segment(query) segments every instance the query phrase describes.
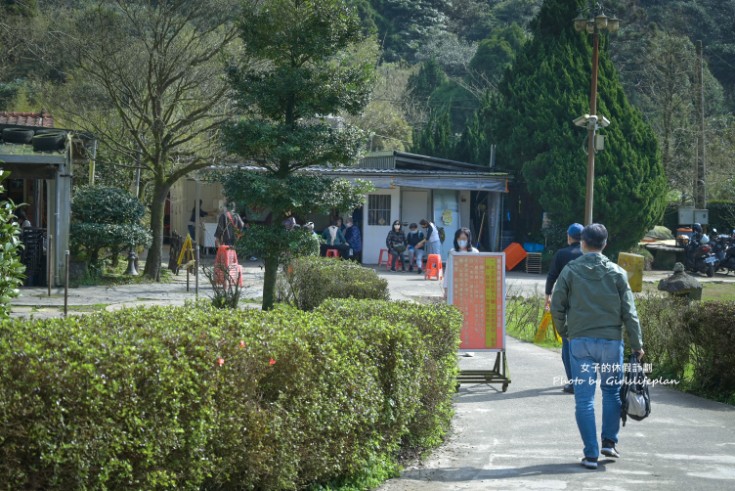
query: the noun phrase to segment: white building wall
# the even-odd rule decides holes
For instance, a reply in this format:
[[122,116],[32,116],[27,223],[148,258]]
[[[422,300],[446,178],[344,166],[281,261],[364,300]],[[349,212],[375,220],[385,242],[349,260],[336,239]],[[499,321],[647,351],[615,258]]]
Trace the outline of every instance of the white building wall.
[[[176,231],[185,238],[188,231],[188,224],[191,214],[196,202],[196,182],[192,179],[185,178],[180,180],[172,186],[170,193],[170,216],[171,232]],[[200,199],[202,199],[202,208],[209,213],[209,216],[201,218],[201,223],[216,223],[219,213],[219,208],[224,202],[223,189],[221,183],[200,182]]]
[[399,218],[400,208],[400,189],[381,189],[368,195],[391,195],[391,213],[390,220],[384,226],[376,225],[369,225],[369,198],[363,208],[363,253],[362,260],[364,264],[377,264],[379,257],[379,253],[380,249],[385,248],[385,241],[391,226],[392,221]]

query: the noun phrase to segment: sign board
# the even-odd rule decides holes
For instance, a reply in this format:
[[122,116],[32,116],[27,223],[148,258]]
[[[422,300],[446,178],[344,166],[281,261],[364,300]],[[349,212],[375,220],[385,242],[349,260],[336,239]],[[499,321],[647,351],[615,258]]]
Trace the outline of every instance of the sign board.
[[690,226],[694,223],[699,223],[703,225],[708,224],[708,209],[696,209],[692,207],[679,207],[678,210],[679,225],[685,225]]
[[447,298],[449,303],[456,306],[464,316],[461,338],[460,350],[497,352],[505,350],[505,255],[501,253],[451,253],[448,259],[447,278],[448,287]]

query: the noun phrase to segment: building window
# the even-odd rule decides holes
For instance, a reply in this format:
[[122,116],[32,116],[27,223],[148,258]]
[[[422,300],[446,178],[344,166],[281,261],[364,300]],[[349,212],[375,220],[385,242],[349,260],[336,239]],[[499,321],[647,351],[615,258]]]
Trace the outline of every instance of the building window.
[[368,200],[368,225],[375,226],[387,226],[390,224],[391,204],[391,195],[369,195]]

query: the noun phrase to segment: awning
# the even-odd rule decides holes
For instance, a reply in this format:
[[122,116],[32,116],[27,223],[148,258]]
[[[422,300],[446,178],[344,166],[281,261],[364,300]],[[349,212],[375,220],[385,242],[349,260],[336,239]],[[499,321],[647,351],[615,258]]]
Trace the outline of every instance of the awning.
[[396,177],[393,181],[396,186],[432,189],[467,190],[476,191],[506,192],[506,181],[495,179],[469,179],[457,178],[453,179],[431,178],[405,177]]

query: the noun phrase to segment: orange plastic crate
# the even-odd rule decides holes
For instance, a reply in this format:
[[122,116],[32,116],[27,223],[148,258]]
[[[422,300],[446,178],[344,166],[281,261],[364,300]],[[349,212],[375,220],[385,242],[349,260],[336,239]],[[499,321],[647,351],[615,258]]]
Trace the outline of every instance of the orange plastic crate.
[[523,247],[520,243],[512,242],[504,251],[506,258],[506,270],[511,271],[526,258],[527,254]]

